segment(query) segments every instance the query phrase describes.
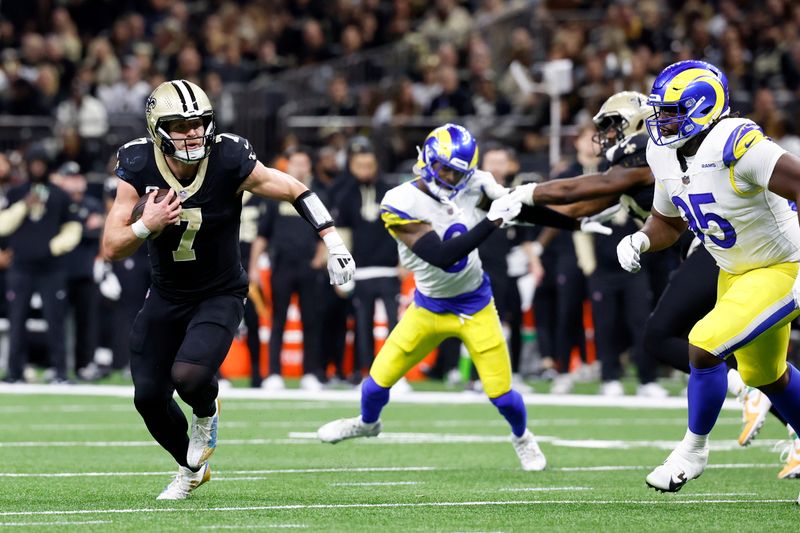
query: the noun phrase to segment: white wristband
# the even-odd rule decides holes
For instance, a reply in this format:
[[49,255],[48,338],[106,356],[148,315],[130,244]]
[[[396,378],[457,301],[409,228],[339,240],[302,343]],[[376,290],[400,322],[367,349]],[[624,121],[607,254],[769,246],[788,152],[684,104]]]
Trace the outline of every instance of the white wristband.
[[148,238],[151,234],[151,230],[147,228],[142,219],[139,219],[130,226],[136,237],[140,239],[144,239]]
[[544,250],[544,248],[543,244],[537,241],[534,241],[531,246],[533,254],[538,257],[539,257],[543,254]]
[[331,231],[326,233],[322,238],[326,246],[329,250],[334,247],[340,245],[344,246],[344,243],[340,235],[335,231]]
[[527,183],[516,187],[515,190],[520,196],[520,200],[524,205],[533,206],[535,202],[533,196],[536,188],[538,184],[534,182],[530,183]]

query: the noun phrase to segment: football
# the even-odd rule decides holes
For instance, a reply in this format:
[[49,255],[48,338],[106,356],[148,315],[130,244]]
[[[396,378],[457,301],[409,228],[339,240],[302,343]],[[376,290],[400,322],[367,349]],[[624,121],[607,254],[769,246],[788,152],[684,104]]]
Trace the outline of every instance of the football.
[[[141,196],[134,206],[130,216],[130,222],[131,224],[140,219],[143,213],[146,202],[152,192],[152,191]],[[163,200],[171,189],[163,188],[159,188],[156,192],[155,202],[157,203]]]
[[[140,219],[143,213],[145,205],[149,197],[154,192],[152,191],[141,196],[134,206],[130,216],[130,222],[131,224]],[[154,193],[156,194],[155,201],[157,203],[161,201],[166,197],[170,190],[166,188],[160,188]],[[147,239],[151,240],[157,238],[161,232],[154,232],[149,235]]]

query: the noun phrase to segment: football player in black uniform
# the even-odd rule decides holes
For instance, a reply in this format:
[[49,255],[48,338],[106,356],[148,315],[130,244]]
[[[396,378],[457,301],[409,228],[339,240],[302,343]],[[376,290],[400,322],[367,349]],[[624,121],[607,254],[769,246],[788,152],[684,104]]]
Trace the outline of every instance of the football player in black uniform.
[[[243,315],[244,301],[248,291],[248,276],[240,261],[239,228],[243,191],[263,197],[289,201],[317,231],[329,250],[328,267],[331,283],[339,285],[352,279],[356,265],[335,229],[330,214],[318,197],[293,177],[260,163],[247,139],[215,131],[214,113],[206,93],[198,86],[182,79],[161,83],[148,98],[145,111],[149,138],[134,139],[119,149],[116,173],[120,179],[115,200],[109,213],[102,242],[105,258],[115,261],[129,256],[147,239],[152,271],[152,286],[131,329],[131,372],[135,389],[135,405],[153,436],[179,463],[179,472],[157,499],[180,500],[211,477],[207,460],[216,447],[219,407],[215,374],[227,353]],[[131,223],[132,210],[141,196],[161,187],[171,189],[161,202],[155,202],[156,194],[149,195],[140,218]],[[187,436],[188,424],[178,404],[172,398],[174,390],[193,410],[191,437]]]
[[[649,216],[652,204],[655,181],[646,161],[646,148],[649,137],[643,123],[652,113],[645,95],[625,90],[610,97],[593,119],[598,131],[597,141],[601,146],[610,165],[604,172],[538,184],[530,184],[517,188],[524,197],[523,202],[529,205],[547,205],[564,204],[564,212],[572,216],[590,216],[618,202],[635,218],[643,222]],[[693,325],[703,317],[714,307],[716,299],[716,281],[719,269],[710,255],[695,238],[688,247],[688,254],[678,269],[673,272],[645,326],[644,348],[660,361],[685,373],[689,373],[689,354],[688,334]],[[736,369],[736,357],[729,357],[725,362],[729,366],[728,389],[743,401],[743,426],[738,441],[743,446],[749,444],[763,424],[767,411],[771,412],[785,425],[783,418],[770,405],[769,399],[756,388],[746,388]]]

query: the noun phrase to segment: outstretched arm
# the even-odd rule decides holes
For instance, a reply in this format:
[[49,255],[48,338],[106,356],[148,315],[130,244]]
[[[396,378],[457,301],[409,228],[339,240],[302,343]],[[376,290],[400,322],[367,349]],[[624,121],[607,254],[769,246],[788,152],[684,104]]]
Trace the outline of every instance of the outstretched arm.
[[329,255],[328,260],[328,268],[331,284],[341,285],[351,280],[355,272],[355,264],[349,251],[334,227],[333,219],[325,206],[315,193],[311,192],[304,184],[292,176],[276,169],[266,167],[261,162],[257,162],[255,168],[242,184],[238,190],[246,190],[263,197],[291,202],[300,215],[316,230],[327,246]]
[[522,201],[529,205],[556,204],[571,204],[584,200],[588,200],[610,195],[617,197],[633,186],[651,184],[653,180],[652,173],[648,167],[638,167],[630,168],[617,165],[602,173],[588,174],[571,178],[554,180],[539,184],[532,184],[524,185],[518,188],[530,188],[530,196]]

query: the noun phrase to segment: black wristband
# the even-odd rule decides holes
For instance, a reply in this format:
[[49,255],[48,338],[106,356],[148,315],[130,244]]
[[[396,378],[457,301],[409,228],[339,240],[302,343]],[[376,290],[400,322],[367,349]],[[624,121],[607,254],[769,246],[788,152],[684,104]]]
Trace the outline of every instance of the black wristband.
[[431,231],[418,239],[411,249],[413,253],[425,261],[439,268],[444,269],[453,265],[465,257],[480,245],[496,227],[495,223],[485,217],[481,222],[465,233],[450,239],[442,241],[435,231]]
[[334,222],[329,212],[317,195],[310,190],[306,190],[293,201],[292,204],[300,215],[318,232],[324,229],[334,226]]

